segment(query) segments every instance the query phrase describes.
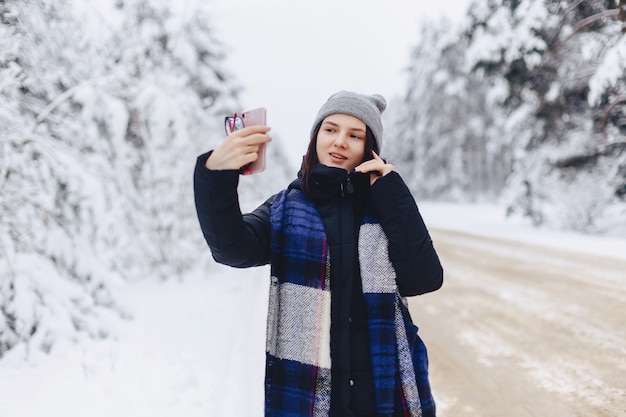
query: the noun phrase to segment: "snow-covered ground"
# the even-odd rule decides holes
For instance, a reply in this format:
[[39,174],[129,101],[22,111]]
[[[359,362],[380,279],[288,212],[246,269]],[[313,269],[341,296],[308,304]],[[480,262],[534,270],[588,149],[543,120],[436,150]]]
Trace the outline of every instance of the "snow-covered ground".
[[119,323],[116,329],[117,339],[94,341],[85,338],[75,345],[56,346],[49,356],[33,351],[24,362],[25,353],[21,348],[10,351],[0,363],[0,417],[153,416],[261,416],[263,404],[263,373],[265,318],[268,277],[267,268],[258,268],[242,271],[216,266],[209,275],[200,272],[165,282],[147,281],[116,288],[117,300],[135,319]]
[[[261,417],[263,408],[264,339],[268,273],[267,267],[239,270],[216,266],[209,271],[199,271],[166,282],[146,281],[135,284],[122,284],[114,289],[118,300],[134,319],[116,324],[116,337],[97,341],[82,338],[77,344],[56,345],[49,356],[34,350],[14,349],[0,361],[0,417],[152,416],[220,417],[233,416]],[[604,238],[534,229],[522,220],[506,219],[500,208],[483,205],[457,205],[434,203],[421,203],[420,208],[429,228],[444,228],[473,232],[543,245],[626,259],[626,239]]]
[[595,236],[544,229],[533,227],[529,219],[514,217],[507,217],[503,208],[487,204],[479,204],[463,205],[443,203],[430,202],[426,203],[417,203],[428,227],[464,231],[479,234],[498,237],[584,253],[626,259],[626,239],[611,237]]

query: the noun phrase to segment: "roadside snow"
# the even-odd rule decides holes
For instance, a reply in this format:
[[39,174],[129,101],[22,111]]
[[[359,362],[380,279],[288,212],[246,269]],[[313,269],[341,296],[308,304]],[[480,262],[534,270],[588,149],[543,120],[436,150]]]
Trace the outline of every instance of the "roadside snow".
[[264,339],[268,273],[265,267],[239,271],[216,266],[209,277],[196,274],[177,280],[162,282],[146,281],[117,288],[118,301],[127,308],[134,319],[117,325],[117,340],[83,340],[77,345],[58,346],[48,355],[32,355],[24,362],[24,352],[13,351],[0,362],[0,417],[34,417],[55,416],[72,417],[149,416],[153,417],[180,416],[262,416],[263,405]]
[[[197,272],[166,282],[149,280],[135,284],[120,284],[115,290],[117,299],[134,319],[117,324],[116,338],[96,341],[86,339],[72,345],[55,346],[49,356],[34,350],[27,354],[23,349],[13,349],[0,362],[0,417],[26,417],[61,416],[66,417],[145,416],[228,417],[232,416],[261,417],[263,413],[264,335],[269,270],[265,267],[245,270],[238,270],[215,265],[209,272]],[[501,208],[483,205],[457,205],[434,203],[419,203],[420,209],[429,228],[453,229],[608,256],[626,258],[626,240],[587,236],[533,229],[528,223],[518,219],[506,219]]]
[[626,239],[611,237],[595,236],[544,229],[532,226],[530,220],[518,217],[507,217],[504,209],[498,206],[486,204],[459,204],[428,202],[418,202],[419,208],[429,230],[435,228],[461,231],[519,241],[538,245],[590,254],[622,259],[626,259]]

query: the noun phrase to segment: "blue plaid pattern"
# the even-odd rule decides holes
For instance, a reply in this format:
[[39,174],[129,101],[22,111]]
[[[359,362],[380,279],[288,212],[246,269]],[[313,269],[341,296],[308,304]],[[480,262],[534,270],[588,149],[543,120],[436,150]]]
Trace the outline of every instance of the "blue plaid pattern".
[[275,197],[270,216],[272,237],[270,245],[271,253],[272,276],[277,277],[281,283],[288,282],[314,288],[324,289],[324,276],[325,260],[327,253],[324,227],[318,211],[312,204],[304,204],[292,195],[283,192]]
[[268,354],[266,365],[266,379],[265,408],[266,416],[280,417],[328,416],[330,407],[330,370],[289,360],[277,358]]
[[365,301],[367,308],[368,328],[370,344],[370,352],[372,359],[372,368],[374,376],[378,414],[384,416],[393,415],[397,385],[397,357],[395,316],[388,313],[395,311],[395,304],[396,294],[392,293],[381,294],[377,293],[365,293]]
[[[322,219],[312,202],[298,190],[280,192],[273,202],[270,216],[271,224],[271,263],[272,281],[268,319],[265,389],[265,416],[272,417],[329,416],[331,384],[330,361],[330,260]],[[427,370],[428,364],[425,348],[396,289],[395,272],[389,261],[386,244],[381,248],[380,238],[387,242],[382,230],[368,207],[359,238],[359,252],[367,314],[378,416],[403,416],[420,417],[424,408],[424,415],[434,415],[434,402],[430,393]]]
[[413,363],[422,411],[424,417],[435,417],[436,413],[436,405],[431,390],[428,372],[429,363],[428,358],[427,349],[423,341],[418,334],[418,327],[413,324],[407,308],[402,304],[403,315],[405,318],[407,339],[408,339],[410,348],[412,352]]

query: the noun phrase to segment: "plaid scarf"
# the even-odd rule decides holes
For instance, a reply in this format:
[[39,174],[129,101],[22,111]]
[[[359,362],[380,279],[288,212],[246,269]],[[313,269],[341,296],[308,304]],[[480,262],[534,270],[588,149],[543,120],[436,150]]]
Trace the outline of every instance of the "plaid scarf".
[[[322,220],[314,204],[299,190],[285,190],[276,196],[271,209],[271,280],[267,328],[265,394],[265,415],[269,417],[329,416],[331,397],[330,319],[331,315],[330,275],[331,259]],[[426,352],[397,289],[394,270],[388,256],[387,238],[371,210],[367,208],[359,233],[358,246],[363,290],[366,306],[378,416],[422,416],[421,393],[428,402],[431,393],[428,385]],[[424,387],[425,394],[417,391]]]

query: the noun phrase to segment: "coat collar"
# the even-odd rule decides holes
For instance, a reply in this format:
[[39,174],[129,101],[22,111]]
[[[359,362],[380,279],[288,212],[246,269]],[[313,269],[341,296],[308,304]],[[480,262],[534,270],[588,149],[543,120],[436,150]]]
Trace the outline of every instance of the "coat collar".
[[[341,199],[349,197],[364,198],[369,194],[370,182],[370,174],[353,171],[348,171],[342,168],[332,167],[318,163],[314,169],[309,186],[310,193],[313,200],[319,203],[323,203],[335,199]],[[301,189],[301,175],[299,172],[297,179],[290,184],[289,189]]]

